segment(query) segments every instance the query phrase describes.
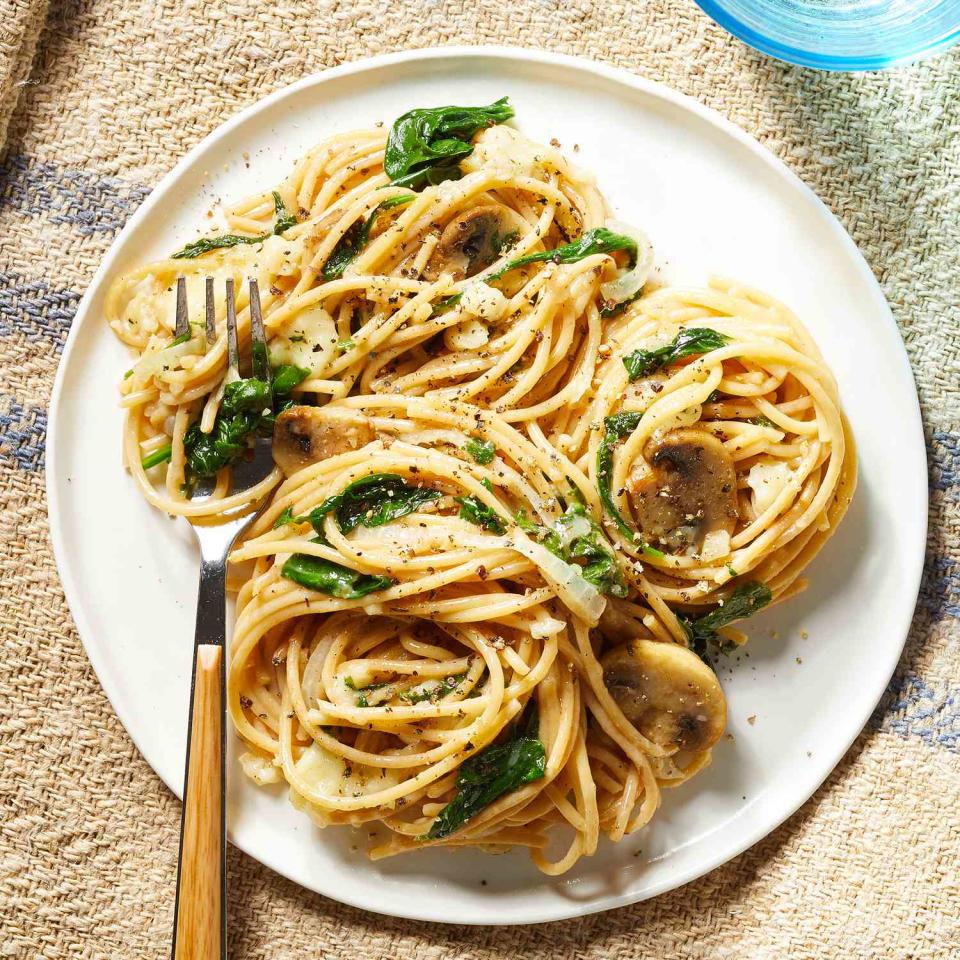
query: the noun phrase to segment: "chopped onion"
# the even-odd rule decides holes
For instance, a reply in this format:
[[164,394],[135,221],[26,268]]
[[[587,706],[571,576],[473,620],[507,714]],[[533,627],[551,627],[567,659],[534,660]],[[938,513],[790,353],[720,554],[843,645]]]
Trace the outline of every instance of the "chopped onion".
[[620,303],[631,298],[641,290],[646,283],[653,266],[654,255],[652,245],[648,237],[640,230],[626,223],[611,220],[606,223],[607,230],[630,237],[637,243],[637,261],[633,268],[621,274],[613,280],[600,285],[601,294],[605,300]]
[[203,353],[203,347],[199,340],[193,337],[191,332],[191,340],[172,346],[163,346],[147,352],[141,358],[134,366],[133,373],[129,379],[131,389],[136,390],[144,388],[149,382],[153,378],[164,372],[164,367],[171,369],[176,368],[181,357]]
[[501,291],[492,287],[480,280],[475,280],[468,283],[463,289],[460,304],[463,310],[487,321],[493,321],[499,319],[507,309],[508,303],[507,299]]
[[270,338],[270,353],[273,363],[294,365],[307,370],[313,375],[325,365],[333,355],[337,338],[337,329],[333,318],[323,306],[313,305],[296,314],[290,321],[285,323],[283,330]]
[[560,559],[543,546],[522,535],[518,535],[510,541],[509,545],[534,563],[561,600],[574,614],[592,626],[596,625],[606,605],[606,600],[592,584],[585,580],[579,572],[579,568]]
[[445,331],[444,336],[444,345],[453,352],[479,349],[489,342],[489,332],[487,328],[479,319],[469,319]]
[[766,512],[773,504],[792,479],[793,475],[790,466],[785,461],[766,458],[753,463],[747,475],[747,483],[753,493],[753,505],[755,513],[759,516]]
[[380,768],[378,777],[369,777],[358,769],[359,765],[331,752],[320,744],[313,742],[302,753],[294,765],[297,774],[314,793],[330,797],[357,796],[371,794],[396,786],[402,774],[392,768]]
[[530,625],[530,635],[536,639],[542,639],[559,634],[567,625],[563,622],[551,617],[547,617],[542,620],[537,620]]
[[676,755],[673,757],[654,757],[648,758],[657,779],[667,781],[681,779],[684,775],[684,769],[676,763]]
[[707,534],[704,539],[703,546],[700,552],[701,559],[705,561],[711,561],[716,560],[729,554],[730,550],[730,536],[728,532],[724,530],[715,530]]
[[461,169],[464,173],[502,171],[508,176],[527,176],[538,179],[545,179],[548,166],[556,165],[549,163],[552,151],[531,141],[518,131],[508,126],[496,125],[481,132],[475,140],[473,152],[461,161]]
[[570,522],[556,525],[555,529],[559,536],[561,544],[565,547],[570,547],[575,540],[580,538],[590,536],[592,529],[589,519],[585,516],[577,516],[570,519]]
[[344,778],[347,765],[343,758],[333,753],[314,741],[307,749],[303,751],[294,766],[298,775],[316,792],[336,796],[342,789],[341,782]]
[[271,759],[264,758],[250,751],[246,751],[240,755],[239,760],[244,774],[258,785],[262,786],[277,783],[282,779],[281,772]]

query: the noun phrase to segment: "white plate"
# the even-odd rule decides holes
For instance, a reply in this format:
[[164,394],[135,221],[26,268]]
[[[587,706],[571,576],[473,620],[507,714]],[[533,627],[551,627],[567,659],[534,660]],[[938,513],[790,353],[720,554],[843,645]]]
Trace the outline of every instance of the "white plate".
[[860,487],[847,519],[810,569],[811,588],[799,598],[756,619],[749,658],[721,670],[735,739],[718,745],[712,767],[666,798],[651,826],[616,846],[608,843],[561,880],[543,878],[521,851],[497,857],[475,852],[428,851],[372,865],[362,854],[364,836],[342,828],[321,832],[288,805],[283,791],[254,788],[231,761],[229,817],[232,842],[285,876],[332,898],[378,912],[433,921],[494,924],[527,923],[581,915],[651,897],[699,876],[753,845],[800,806],[834,767],[867,720],[898,660],[917,596],[925,536],[926,468],[917,399],[901,340],[877,283],[850,238],[810,190],[759,145],[718,115],[662,86],[598,64],[533,51],[448,48],[363,60],[306,79],[256,104],[219,128],[187,155],[149,197],[119,236],[81,303],[64,352],[50,409],[48,487],[53,542],[67,597],[89,657],[121,720],[152,767],[176,793],[181,787],[197,563],[190,531],[147,507],[120,466],[121,419],[115,385],[129,358],[102,321],[102,302],[111,277],[181,245],[214,197],[236,198],[283,177],[301,153],[328,134],[394,118],[412,106],[485,103],[508,94],[516,106],[518,126],[540,141],[558,138],[567,152],[594,174],[618,216],[647,230],[670,276],[699,283],[712,271],[744,279],[782,298],[804,318],[837,377],[861,456]]

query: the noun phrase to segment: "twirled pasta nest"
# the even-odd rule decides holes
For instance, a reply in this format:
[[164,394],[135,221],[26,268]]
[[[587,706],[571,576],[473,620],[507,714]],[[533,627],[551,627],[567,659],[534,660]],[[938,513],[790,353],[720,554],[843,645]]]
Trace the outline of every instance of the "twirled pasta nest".
[[[544,441],[537,445],[490,411],[425,399],[357,397],[319,409],[318,419],[337,426],[340,438],[372,439],[353,450],[349,439],[332,455],[291,475],[232,559],[256,565],[240,592],[230,676],[230,705],[238,732],[253,748],[245,763],[257,780],[287,779],[296,802],[323,824],[380,821],[393,833],[372,848],[378,857],[437,842],[486,846],[527,845],[541,870],[560,873],[595,849],[601,828],[616,840],[647,822],[657,808],[660,782],[677,783],[701,767],[724,727],[725,703],[713,673],[690,651],[671,643],[660,621],[641,603],[618,598],[616,611],[607,611],[602,590],[626,597],[627,582],[586,501],[585,478]],[[516,787],[478,810],[461,801],[464,759],[493,764],[484,748],[507,739],[497,750],[515,749],[517,770],[495,768]],[[556,860],[548,859],[546,826],[563,822],[574,834],[567,851]],[[534,714],[538,741],[520,732]],[[536,741],[543,752],[524,754]]]

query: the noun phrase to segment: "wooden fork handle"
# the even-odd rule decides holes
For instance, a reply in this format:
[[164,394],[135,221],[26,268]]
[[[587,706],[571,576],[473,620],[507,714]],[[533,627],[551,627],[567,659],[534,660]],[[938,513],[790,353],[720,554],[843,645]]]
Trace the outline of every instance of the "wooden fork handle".
[[191,706],[188,758],[183,803],[183,813],[173,953],[173,960],[219,960],[224,954],[223,892],[224,888],[225,839],[223,800],[223,757],[222,700],[223,694],[222,645],[201,644],[196,647],[195,678]]

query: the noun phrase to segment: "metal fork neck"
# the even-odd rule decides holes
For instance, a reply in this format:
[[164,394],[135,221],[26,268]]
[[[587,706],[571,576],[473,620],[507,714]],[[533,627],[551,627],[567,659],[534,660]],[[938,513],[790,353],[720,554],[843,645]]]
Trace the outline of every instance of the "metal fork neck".
[[226,565],[226,557],[222,554],[215,559],[204,557],[201,561],[197,606],[195,644],[224,645],[226,624],[225,595]]
[[217,524],[201,526],[195,525],[193,529],[199,545],[202,558],[206,561],[213,561],[217,559],[225,559],[239,533],[250,521],[250,515]]

